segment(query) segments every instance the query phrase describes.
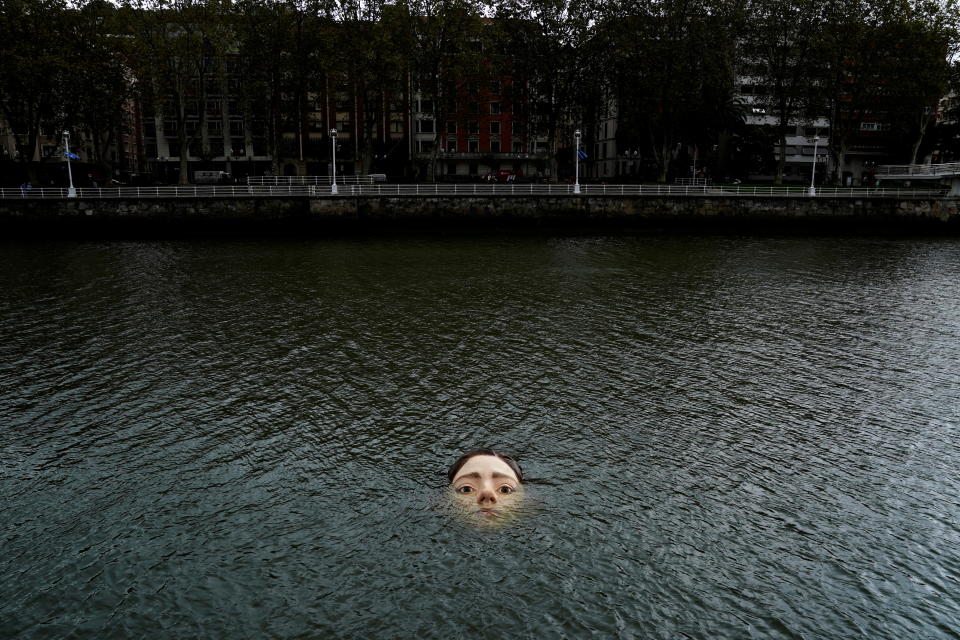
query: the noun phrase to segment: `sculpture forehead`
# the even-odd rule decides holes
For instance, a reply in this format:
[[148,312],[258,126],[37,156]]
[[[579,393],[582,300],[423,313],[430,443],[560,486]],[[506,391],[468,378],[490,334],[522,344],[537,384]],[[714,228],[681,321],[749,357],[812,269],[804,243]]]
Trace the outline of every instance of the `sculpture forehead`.
[[478,455],[470,458],[458,471],[455,477],[456,478],[469,473],[502,473],[516,479],[517,477],[514,471],[505,461],[498,457],[489,455]]

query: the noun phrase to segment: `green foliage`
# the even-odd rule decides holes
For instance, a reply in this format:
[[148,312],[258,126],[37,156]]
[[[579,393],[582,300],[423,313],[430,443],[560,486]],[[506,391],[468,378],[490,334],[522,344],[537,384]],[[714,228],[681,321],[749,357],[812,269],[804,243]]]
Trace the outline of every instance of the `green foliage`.
[[811,118],[816,112],[819,71],[817,67],[818,50],[825,27],[825,3],[821,0],[747,0],[746,10],[748,18],[743,53],[749,74],[770,90],[756,102],[777,120],[775,126],[780,149],[775,182],[782,183],[786,152],[786,135],[796,121]]
[[17,147],[25,150],[20,159],[24,163],[28,163],[37,147],[41,125],[56,126],[57,130],[62,129],[64,122],[65,83],[71,73],[69,56],[57,45],[61,40],[67,18],[67,6],[60,0],[5,0],[0,11],[0,110],[15,135]]
[[504,65],[504,70],[512,73],[514,86],[522,85],[528,104],[529,118],[527,124],[529,136],[545,137],[551,153],[551,177],[557,179],[558,153],[563,145],[572,150],[574,130],[583,125],[585,113],[592,108],[595,114],[600,107],[597,84],[601,79],[602,59],[587,53],[592,48],[593,24],[597,17],[594,5],[580,0],[491,0],[490,5],[496,20],[492,34],[497,48],[509,62]]
[[737,43],[733,35],[740,15],[726,3],[709,0],[622,0],[605,8],[595,36],[604,43],[603,49],[610,52],[605,66],[607,82],[619,104],[618,146],[643,150],[655,160],[657,180],[665,180],[678,146],[684,143],[710,149],[723,134],[737,128],[742,120],[734,95],[734,62]]
[[[915,159],[950,79],[949,60],[957,54],[960,38],[955,0],[722,0],[399,0],[130,0],[118,7],[104,0],[5,0],[0,9],[0,111],[24,149],[36,148],[42,126],[85,132],[87,148],[110,170],[107,150],[126,126],[125,106],[132,95],[176,130],[160,132],[178,140],[182,181],[186,180],[188,150],[198,144],[204,159],[221,153],[211,145],[206,95],[225,92],[226,68],[242,80],[230,89],[247,121],[244,134],[247,146],[255,124],[278,171],[283,159],[303,152],[290,146],[292,131],[303,141],[311,112],[337,113],[335,105],[317,105],[319,95],[361,114],[352,124],[344,156],[366,170],[387,152],[377,128],[416,92],[432,103],[438,132],[465,107],[468,88],[506,77],[527,137],[546,140],[551,150],[551,175],[570,155],[573,130],[584,129],[584,143],[591,143],[591,124],[616,114],[618,148],[639,150],[660,181],[678,169],[678,149],[716,150],[719,168],[730,146],[755,149],[745,137],[744,106],[738,100],[738,79],[768,88],[748,106],[763,109],[776,123],[770,132],[783,148],[787,133],[799,122],[826,115],[830,123],[830,150],[840,169],[867,119],[890,123],[889,139],[900,142],[901,160]],[[328,139],[312,156],[325,157]],[[434,176],[436,147],[427,174]]]

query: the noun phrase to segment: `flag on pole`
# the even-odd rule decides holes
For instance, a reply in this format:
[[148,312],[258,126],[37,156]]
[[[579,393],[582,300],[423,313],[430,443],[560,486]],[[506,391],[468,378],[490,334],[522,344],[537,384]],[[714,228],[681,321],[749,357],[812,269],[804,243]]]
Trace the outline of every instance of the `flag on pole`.
[[588,156],[586,152],[582,150],[578,150],[578,156],[581,160],[586,159],[587,159]]
[[78,160],[80,159],[79,156],[71,152],[64,152],[64,156],[71,159]]

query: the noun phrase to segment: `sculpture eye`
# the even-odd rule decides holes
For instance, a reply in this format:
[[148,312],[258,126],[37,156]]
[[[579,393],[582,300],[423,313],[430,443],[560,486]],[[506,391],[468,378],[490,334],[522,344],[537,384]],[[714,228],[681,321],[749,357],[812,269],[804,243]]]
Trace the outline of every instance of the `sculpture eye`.
[[508,494],[512,493],[516,490],[508,485],[504,485],[499,488],[499,492],[503,494]]
[[458,487],[456,490],[458,493],[465,494],[471,493],[473,490],[472,486],[467,485],[463,485],[465,486]]

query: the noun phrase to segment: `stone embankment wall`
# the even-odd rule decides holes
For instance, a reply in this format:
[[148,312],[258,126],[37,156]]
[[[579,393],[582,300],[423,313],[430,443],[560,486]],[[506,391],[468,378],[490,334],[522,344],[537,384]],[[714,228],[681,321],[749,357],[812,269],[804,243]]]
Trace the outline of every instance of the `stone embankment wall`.
[[187,230],[191,228],[228,231],[253,226],[264,230],[306,226],[320,230],[392,230],[457,227],[495,227],[592,226],[634,228],[744,228],[770,226],[831,226],[873,229],[914,227],[954,232],[960,225],[958,199],[813,198],[798,197],[724,197],[576,196],[366,197],[208,198],[97,200],[62,200],[18,199],[0,200],[0,229],[44,231],[146,227]]

